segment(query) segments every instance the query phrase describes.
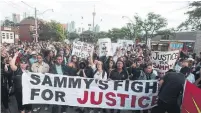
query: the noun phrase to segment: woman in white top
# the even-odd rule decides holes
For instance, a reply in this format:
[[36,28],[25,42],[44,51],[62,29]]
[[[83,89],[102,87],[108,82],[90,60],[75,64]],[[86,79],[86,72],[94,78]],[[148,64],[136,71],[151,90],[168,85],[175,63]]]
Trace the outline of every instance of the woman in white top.
[[97,65],[93,64],[95,65],[92,65],[92,68],[94,72],[94,79],[108,80],[107,79],[107,74],[105,70],[103,68],[103,63],[100,61],[99,61],[95,64]]

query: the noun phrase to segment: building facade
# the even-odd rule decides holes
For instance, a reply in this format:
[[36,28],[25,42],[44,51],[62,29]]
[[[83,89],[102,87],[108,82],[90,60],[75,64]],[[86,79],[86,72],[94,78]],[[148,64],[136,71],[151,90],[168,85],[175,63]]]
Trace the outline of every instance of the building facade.
[[76,22],[72,21],[71,22],[67,24],[67,31],[70,32],[76,32],[75,25],[75,23]]
[[100,32],[100,26],[97,24],[94,29],[94,32]]
[[20,23],[20,14],[13,13],[12,16],[13,22],[16,23]]
[[1,32],[0,33],[1,39],[1,43],[14,43],[15,41],[15,34],[13,30],[12,32],[12,29],[8,27],[1,27]]
[[[176,48],[174,47],[181,49],[185,52],[193,53],[194,52],[198,54],[200,51],[201,53],[201,42],[200,44],[201,38],[201,32],[199,31],[193,31],[191,32],[177,32],[175,35],[175,37],[170,37],[170,39],[169,40],[165,40],[160,37],[162,36],[157,36],[152,39],[151,44],[152,45],[152,49],[156,51],[171,51],[173,46],[170,45],[177,45],[173,47]],[[180,45],[182,45],[182,49],[181,47]]]
[[26,18],[22,20],[19,25],[19,40],[22,41],[26,41],[30,42],[33,41],[33,37],[35,22],[34,18]]

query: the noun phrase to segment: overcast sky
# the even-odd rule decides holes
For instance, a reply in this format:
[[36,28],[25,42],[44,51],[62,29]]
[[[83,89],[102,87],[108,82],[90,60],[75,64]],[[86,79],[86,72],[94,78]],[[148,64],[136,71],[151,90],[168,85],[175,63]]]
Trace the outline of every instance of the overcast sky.
[[[35,7],[39,10],[39,14],[48,9],[54,9],[54,12],[48,11],[42,15],[40,15],[37,17],[47,20],[54,20],[58,21],[62,23],[67,23],[73,20],[76,24],[76,28],[81,27],[81,23],[83,22],[83,26],[87,29],[87,25],[92,23],[92,14],[95,4],[96,15],[95,20],[95,24],[100,24],[101,30],[106,31],[114,27],[120,28],[121,27],[128,23],[128,19],[122,19],[122,16],[128,16],[132,20],[133,15],[137,13],[144,18],[148,12],[152,12],[160,14],[168,20],[168,28],[177,27],[180,23],[186,19],[186,15],[183,14],[188,10],[188,1],[168,1],[138,0],[64,0],[25,0],[23,1],[33,7]],[[16,13],[21,15],[21,20],[23,17],[23,12],[25,12],[29,15],[34,16],[34,10],[28,6],[22,3],[21,0],[11,0],[13,1],[5,0],[0,0],[0,20],[4,20],[6,16],[7,17],[12,20],[12,13]],[[83,15],[83,21],[81,18]],[[101,21],[102,18],[102,23]]]

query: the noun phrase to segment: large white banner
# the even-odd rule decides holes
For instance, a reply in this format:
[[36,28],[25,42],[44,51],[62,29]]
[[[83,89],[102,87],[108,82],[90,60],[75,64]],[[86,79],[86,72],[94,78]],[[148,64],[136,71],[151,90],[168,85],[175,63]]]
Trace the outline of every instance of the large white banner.
[[88,107],[116,109],[139,110],[149,109],[156,106],[157,96],[158,90],[158,83],[156,80],[128,81],[130,80],[121,81],[106,81],[95,79],[76,77],[72,77],[63,75],[45,74],[41,74],[35,73],[27,72],[22,74],[23,97],[23,104],[45,104],[64,105],[84,107]]
[[111,51],[111,39],[109,38],[102,38],[104,39],[100,39],[98,40],[99,52],[99,56],[110,56],[112,54]]
[[83,42],[79,41],[75,41],[74,43],[73,41],[73,48],[72,55],[76,55],[78,57],[82,58],[86,58],[93,55],[94,46],[91,44],[90,44]]
[[156,69],[159,73],[159,75],[163,76],[169,69],[173,69],[176,61],[179,55],[179,50],[177,50],[175,51],[152,51],[152,55],[151,60],[152,58],[153,68]]

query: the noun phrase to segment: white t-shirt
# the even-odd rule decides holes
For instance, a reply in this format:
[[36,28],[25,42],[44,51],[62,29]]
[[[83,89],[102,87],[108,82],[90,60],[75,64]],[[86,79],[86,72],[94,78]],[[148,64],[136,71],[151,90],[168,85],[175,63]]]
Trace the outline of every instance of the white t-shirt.
[[[102,76],[104,71],[101,72],[97,71],[94,75],[94,79],[96,79],[107,80],[107,74],[106,71],[103,78]],[[91,66],[93,70],[94,73],[96,70],[97,70],[94,64],[93,66]]]

